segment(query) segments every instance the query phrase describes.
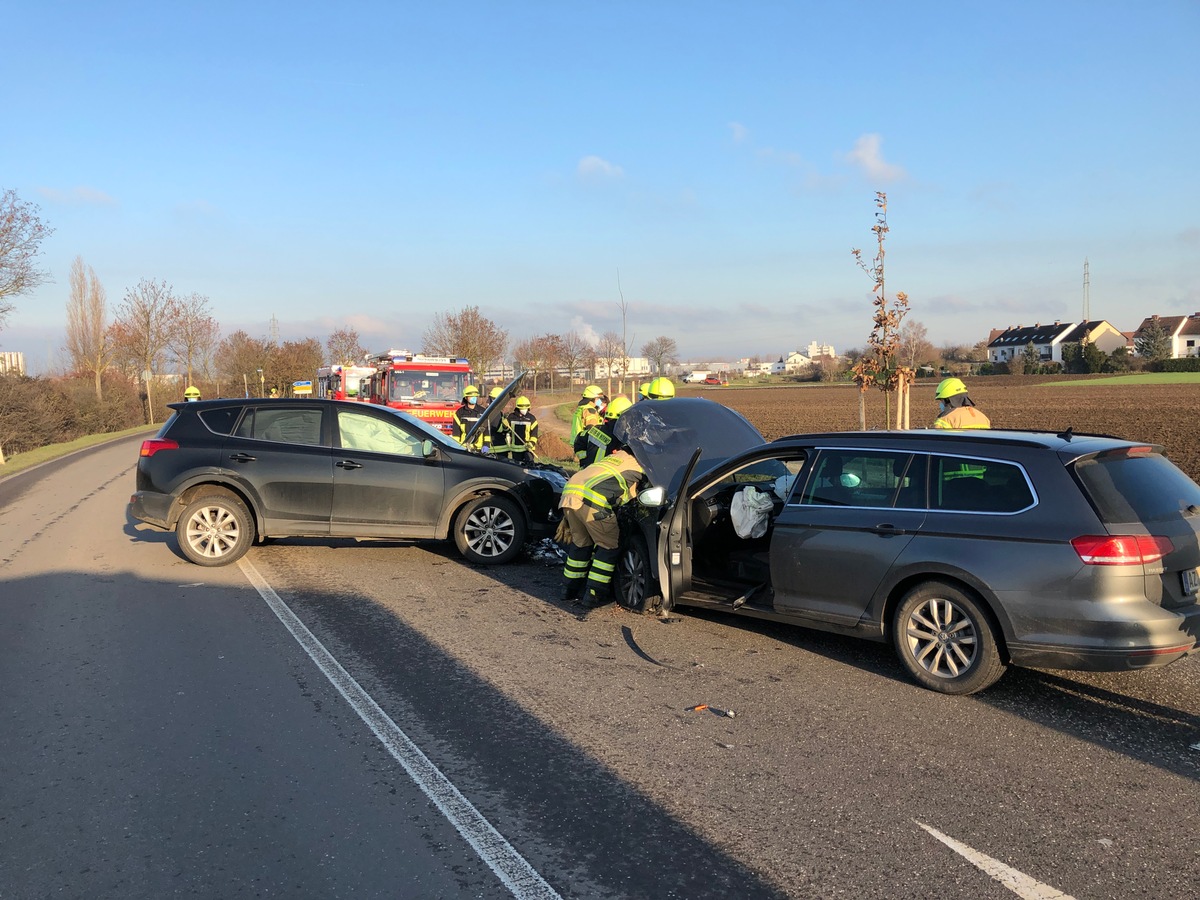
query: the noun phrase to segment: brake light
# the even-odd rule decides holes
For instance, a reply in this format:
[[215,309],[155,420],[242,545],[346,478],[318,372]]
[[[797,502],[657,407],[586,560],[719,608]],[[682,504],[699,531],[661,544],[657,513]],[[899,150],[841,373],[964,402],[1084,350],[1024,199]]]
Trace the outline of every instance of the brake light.
[[1168,537],[1143,535],[1085,535],[1073,539],[1071,543],[1083,563],[1089,565],[1134,565],[1150,563],[1161,559],[1175,548]]
[[140,457],[150,457],[160,451],[178,449],[179,445],[176,441],[160,439],[151,439],[143,442],[141,446]]

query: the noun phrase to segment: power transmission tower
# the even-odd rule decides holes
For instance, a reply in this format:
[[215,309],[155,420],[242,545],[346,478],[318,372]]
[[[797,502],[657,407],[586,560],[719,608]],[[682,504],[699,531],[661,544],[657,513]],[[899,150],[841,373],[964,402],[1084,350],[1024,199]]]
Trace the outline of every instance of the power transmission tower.
[[1083,319],[1085,323],[1091,321],[1090,316],[1090,288],[1089,265],[1088,259],[1085,257],[1083,280]]
[[270,322],[270,338],[273,346],[279,346],[279,324],[275,315],[272,315]]

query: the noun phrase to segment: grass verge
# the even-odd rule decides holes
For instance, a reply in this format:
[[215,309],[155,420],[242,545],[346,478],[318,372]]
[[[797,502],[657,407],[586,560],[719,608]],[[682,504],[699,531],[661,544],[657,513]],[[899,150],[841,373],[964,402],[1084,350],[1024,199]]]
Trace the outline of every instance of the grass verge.
[[145,425],[119,432],[107,433],[83,436],[72,441],[48,445],[26,452],[7,457],[4,465],[0,465],[0,478],[7,476],[39,464],[53,460],[79,450],[126,436],[144,432],[151,433],[161,428],[161,424]]

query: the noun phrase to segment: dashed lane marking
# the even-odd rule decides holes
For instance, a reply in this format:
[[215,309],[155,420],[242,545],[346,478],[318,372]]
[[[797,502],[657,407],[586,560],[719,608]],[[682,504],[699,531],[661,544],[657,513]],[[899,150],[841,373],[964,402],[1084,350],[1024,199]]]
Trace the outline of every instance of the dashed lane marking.
[[560,896],[412,741],[349,674],[284,602],[252,564],[243,558],[238,564],[251,584],[317,666],[419,787],[516,898],[520,900],[561,900]]
[[975,866],[1024,900],[1075,900],[1070,895],[1034,879],[1029,876],[954,839],[921,822],[914,820],[917,825],[970,862]]

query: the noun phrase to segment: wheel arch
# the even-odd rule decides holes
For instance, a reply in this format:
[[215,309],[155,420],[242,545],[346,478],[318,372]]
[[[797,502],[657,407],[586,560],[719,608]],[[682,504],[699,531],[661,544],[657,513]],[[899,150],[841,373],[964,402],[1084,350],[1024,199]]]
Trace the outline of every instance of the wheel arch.
[[204,478],[194,482],[176,493],[176,499],[172,504],[168,521],[169,528],[174,529],[184,509],[198,496],[205,493],[219,494],[224,493],[237,499],[244,504],[249,511],[254,522],[256,537],[263,534],[264,524],[259,508],[251,493],[236,483],[217,478]]
[[1011,663],[1008,647],[1008,633],[1001,616],[997,614],[995,600],[990,594],[975,583],[974,579],[950,573],[928,572],[910,572],[893,585],[886,598],[881,614],[881,633],[884,640],[891,643],[896,611],[905,595],[916,586],[926,583],[939,583],[951,586],[968,594],[978,605],[988,619],[1002,660],[1007,665]]
[[532,524],[530,509],[514,483],[489,482],[474,484],[460,489],[444,505],[436,527],[436,538],[447,539],[451,536],[451,530],[461,511],[467,504],[481,497],[496,495],[504,497],[514,502],[520,510],[527,530]]

